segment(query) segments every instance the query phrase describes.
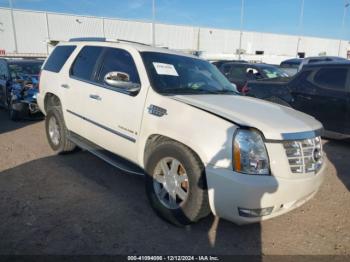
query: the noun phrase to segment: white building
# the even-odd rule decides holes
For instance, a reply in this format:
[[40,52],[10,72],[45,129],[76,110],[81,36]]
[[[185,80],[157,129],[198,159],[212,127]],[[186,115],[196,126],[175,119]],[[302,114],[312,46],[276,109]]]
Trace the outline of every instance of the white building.
[[[12,54],[45,55],[49,52],[51,47],[47,45],[47,41],[54,40],[63,41],[75,37],[103,37],[115,39],[123,39],[151,44],[152,40],[152,25],[150,21],[136,21],[55,13],[13,9],[13,19],[9,8],[0,8],[0,53]],[[295,57],[297,52],[297,45],[299,40],[299,52],[306,56],[331,55],[346,57],[350,46],[348,40],[343,40],[309,37],[300,37],[296,36],[244,31],[242,38],[242,48],[245,52],[241,59],[264,61],[270,63],[278,63],[285,59]],[[203,56],[208,59],[229,58],[237,58],[236,54],[239,48],[240,31],[234,30],[229,30],[157,23],[155,27],[156,45],[184,51],[201,51]]]

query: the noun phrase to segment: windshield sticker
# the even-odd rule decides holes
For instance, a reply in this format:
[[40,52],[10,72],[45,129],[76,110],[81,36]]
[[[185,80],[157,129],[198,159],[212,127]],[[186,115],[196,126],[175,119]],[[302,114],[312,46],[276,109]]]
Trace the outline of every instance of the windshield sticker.
[[175,76],[179,76],[174,66],[175,65],[162,63],[154,62],[153,63],[153,64],[155,68],[158,75],[166,75]]

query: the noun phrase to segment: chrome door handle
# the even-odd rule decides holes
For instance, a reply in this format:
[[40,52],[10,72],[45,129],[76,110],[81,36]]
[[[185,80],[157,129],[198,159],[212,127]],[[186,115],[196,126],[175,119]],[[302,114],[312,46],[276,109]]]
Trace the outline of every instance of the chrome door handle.
[[98,95],[91,94],[88,96],[92,99],[100,101],[103,99]]
[[67,89],[69,89],[70,88],[68,84],[61,84],[61,87]]

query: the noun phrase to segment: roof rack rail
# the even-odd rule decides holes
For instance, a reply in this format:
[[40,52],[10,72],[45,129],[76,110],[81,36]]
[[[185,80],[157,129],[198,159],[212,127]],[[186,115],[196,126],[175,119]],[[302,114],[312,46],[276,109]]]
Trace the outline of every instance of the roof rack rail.
[[124,42],[137,44],[149,46],[149,45],[144,43],[135,41],[120,39],[110,39],[103,37],[80,37],[78,38],[73,38],[69,39],[69,42],[84,41],[101,42]]

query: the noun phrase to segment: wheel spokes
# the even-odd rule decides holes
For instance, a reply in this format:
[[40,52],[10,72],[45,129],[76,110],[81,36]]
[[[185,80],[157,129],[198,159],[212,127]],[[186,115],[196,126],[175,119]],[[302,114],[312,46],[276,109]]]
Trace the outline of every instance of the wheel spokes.
[[153,180],[155,192],[158,198],[162,204],[168,208],[172,209],[176,209],[180,207],[183,202],[188,198],[188,194],[189,190],[188,186],[188,177],[186,171],[183,166],[181,162],[174,158],[170,157],[167,157],[160,160],[155,168],[155,172],[153,176],[154,180]]
[[185,200],[187,196],[187,192],[184,191],[181,187],[177,187],[176,190],[176,194],[181,200]]
[[163,159],[162,161],[161,159],[160,166],[161,168],[163,173],[165,176],[169,174],[169,170],[170,171],[167,163],[165,159]]

